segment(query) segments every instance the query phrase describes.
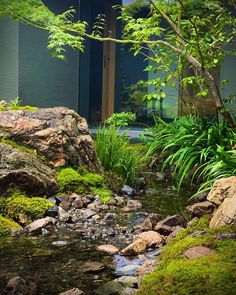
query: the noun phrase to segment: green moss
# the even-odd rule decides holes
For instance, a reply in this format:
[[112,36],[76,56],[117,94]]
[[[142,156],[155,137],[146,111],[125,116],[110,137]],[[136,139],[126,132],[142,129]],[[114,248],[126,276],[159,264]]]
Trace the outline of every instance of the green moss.
[[21,110],[26,111],[32,111],[40,109],[37,107],[27,105],[25,106],[9,106],[4,110],[10,110],[19,111],[17,110],[21,111],[19,110],[23,111]]
[[[216,235],[223,233],[228,233],[235,232],[236,226],[228,226],[216,229],[206,229],[206,219],[201,219],[198,224],[193,227],[181,231],[164,249],[160,257],[160,264],[156,271],[145,277],[137,295],[142,295],[147,294],[151,295],[158,294],[162,295],[177,294],[183,295],[194,294],[200,294],[219,295],[224,294],[231,295],[236,294],[236,241],[230,238],[221,240],[216,239]],[[198,245],[204,245],[214,250],[212,255],[196,259],[188,259],[184,258],[184,252],[189,248]],[[205,234],[199,237],[190,237],[189,233],[196,231],[196,227],[199,230],[206,230]]]
[[104,177],[101,175],[94,173],[88,173],[84,175],[83,174],[82,179],[83,183],[87,186],[98,187],[102,187],[104,184]]
[[75,192],[79,194],[92,193],[96,194],[100,196],[102,201],[106,202],[112,193],[110,190],[108,190],[105,184],[105,180],[103,176],[95,173],[88,173],[85,169],[79,168],[75,169],[71,168],[62,168],[57,174],[56,178],[61,192],[67,193],[71,193]]
[[17,219],[19,213],[23,214],[29,217],[29,221],[36,219],[42,218],[45,214],[48,208],[55,206],[51,202],[46,199],[38,197],[30,198],[27,197],[23,195],[18,195],[20,196],[15,196],[7,198],[5,202],[5,207],[4,211],[7,216],[13,219]]
[[103,203],[107,203],[110,198],[112,194],[112,192],[110,190],[102,188],[92,188],[92,192],[94,195],[98,195],[100,199]]
[[86,188],[83,183],[82,178],[82,177],[77,171],[72,168],[63,168],[65,169],[61,169],[57,174],[56,179],[58,183],[59,187],[62,192],[69,193],[75,192],[79,193],[83,193],[86,192]]
[[6,235],[10,233],[12,229],[18,229],[20,228],[19,224],[0,215],[0,236],[2,236]]
[[25,145],[21,143],[21,144],[18,143],[12,140],[2,138],[1,140],[0,138],[0,143],[3,144],[7,145],[13,148],[15,148],[22,151],[23,152],[31,154],[38,157],[39,159],[45,163],[47,162],[46,158],[42,155],[38,153],[37,152],[36,150]]

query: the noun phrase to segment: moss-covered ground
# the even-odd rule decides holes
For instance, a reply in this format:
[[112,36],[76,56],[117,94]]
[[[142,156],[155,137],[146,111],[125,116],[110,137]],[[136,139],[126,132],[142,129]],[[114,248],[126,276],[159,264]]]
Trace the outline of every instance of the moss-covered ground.
[[[144,278],[140,289],[136,295],[169,295],[173,294],[180,295],[199,294],[216,295],[232,295],[236,294],[236,242],[235,238],[225,236],[220,238],[221,234],[236,233],[236,225],[222,227],[217,229],[208,229],[206,219],[202,219],[194,226],[181,231],[164,249],[160,257],[160,264],[155,271]],[[184,254],[186,250],[194,246],[200,245],[207,246],[213,250],[211,255],[195,259],[189,259],[185,258]],[[199,230],[204,231],[199,237],[190,235]]]

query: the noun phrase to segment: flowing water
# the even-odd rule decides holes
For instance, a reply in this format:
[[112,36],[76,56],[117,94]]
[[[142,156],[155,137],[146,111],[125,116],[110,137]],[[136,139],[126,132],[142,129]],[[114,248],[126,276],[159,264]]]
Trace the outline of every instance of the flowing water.
[[[4,238],[0,240],[0,294],[5,295],[4,290],[9,279],[15,276],[20,276],[32,285],[37,284],[38,295],[56,295],[71,288],[76,287],[83,290],[89,295],[95,294],[95,290],[103,284],[119,276],[132,274],[138,266],[142,264],[145,259],[145,255],[141,255],[140,257],[126,258],[116,254],[114,257],[104,255],[99,253],[95,250],[96,244],[100,244],[104,241],[96,241],[86,240],[82,234],[65,228],[59,228],[54,231],[43,236],[35,237]],[[118,222],[125,224],[130,227],[141,222],[145,218],[146,214],[151,212],[165,214],[163,215],[185,214],[184,209],[186,206],[189,193],[182,191],[178,197],[174,190],[166,185],[160,185],[151,190],[147,195],[135,197],[143,203],[143,207],[139,212],[129,213],[120,212]],[[105,264],[105,269],[99,272],[85,272],[84,264],[89,261],[93,262],[96,261]],[[56,241],[67,241],[66,246],[57,247],[51,244]],[[148,256],[155,256],[160,253],[156,250],[146,254]],[[124,241],[120,240],[118,246],[123,246]]]

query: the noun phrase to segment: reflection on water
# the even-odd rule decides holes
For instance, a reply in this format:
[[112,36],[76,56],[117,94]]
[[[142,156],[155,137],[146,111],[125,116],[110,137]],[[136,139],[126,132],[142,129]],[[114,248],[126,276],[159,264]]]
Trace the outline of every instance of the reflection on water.
[[[28,282],[36,283],[40,295],[55,295],[66,290],[77,287],[85,291],[87,295],[94,294],[94,290],[102,284],[115,278],[116,276],[133,274],[138,265],[142,264],[145,259],[144,255],[132,258],[127,258],[117,255],[113,257],[103,255],[95,251],[96,243],[102,243],[102,240],[96,242],[84,240],[80,234],[64,228],[44,236],[36,237],[6,238],[0,240],[0,260],[1,264],[0,273],[0,294],[3,295],[6,284],[9,279],[15,276],[20,276]],[[142,212],[126,213],[121,211],[117,222],[132,227],[143,221],[147,214],[145,212],[153,212],[168,215],[185,213],[183,210],[186,206],[187,193],[183,192],[178,197],[175,191],[165,185],[162,185],[157,187],[144,196],[135,197],[143,203]],[[98,261],[104,263],[105,269],[97,273],[84,272],[84,264],[88,261]],[[68,241],[67,246],[58,247],[51,245],[56,241]],[[160,251],[158,249],[153,252],[146,253],[146,257],[151,256],[159,255]],[[123,241],[117,246],[123,246]]]

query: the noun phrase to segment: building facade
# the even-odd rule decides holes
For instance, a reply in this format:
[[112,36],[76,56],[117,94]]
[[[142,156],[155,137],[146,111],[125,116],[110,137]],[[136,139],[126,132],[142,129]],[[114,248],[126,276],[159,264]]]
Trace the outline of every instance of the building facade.
[[[0,37],[1,41],[0,52],[0,99],[10,100],[19,97],[25,105],[34,105],[40,107],[65,106],[78,112],[91,123],[98,123],[104,120],[114,112],[127,111],[136,112],[140,122],[148,121],[154,113],[163,118],[172,119],[183,113],[183,108],[179,102],[180,90],[178,85],[166,89],[167,98],[147,103],[142,103],[142,96],[153,91],[152,87],[139,89],[136,82],[155,78],[153,73],[143,71],[149,63],[141,56],[134,56],[125,46],[121,46],[111,42],[102,42],[90,40],[85,40],[85,49],[83,53],[67,48],[65,61],[59,60],[52,57],[51,52],[47,48],[48,33],[21,23],[11,21],[5,17],[0,23]],[[92,27],[98,14],[106,14],[106,24],[105,33],[119,38],[121,34],[121,25],[117,19],[116,11],[112,9],[112,5],[129,4],[133,0],[44,0],[45,4],[56,13],[61,13],[72,6],[76,8],[77,12],[76,18],[85,21]],[[220,80],[227,80],[231,81],[221,89],[224,97],[234,94],[236,79],[235,71],[236,67],[236,58],[228,55],[218,74]],[[229,105],[235,111],[235,105]]]

